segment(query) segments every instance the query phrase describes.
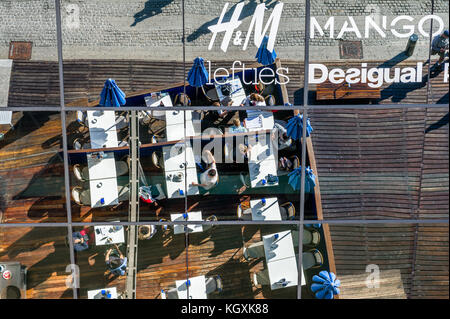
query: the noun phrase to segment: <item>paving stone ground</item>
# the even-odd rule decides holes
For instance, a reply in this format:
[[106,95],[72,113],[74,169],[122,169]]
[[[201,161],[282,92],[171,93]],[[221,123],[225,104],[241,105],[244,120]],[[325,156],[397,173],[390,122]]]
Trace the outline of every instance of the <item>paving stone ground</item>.
[[[181,61],[183,57],[182,37],[183,33],[181,0],[88,0],[63,0],[61,5],[63,30],[64,58],[69,59],[97,58],[116,59],[173,60]],[[0,4],[0,59],[6,59],[8,55],[10,41],[33,41],[33,60],[57,60],[54,0],[2,0]],[[226,17],[230,17],[240,0],[185,0],[185,10],[186,58],[190,60],[197,56],[202,56],[207,59],[233,59],[248,60],[254,57],[256,49],[253,44],[245,51],[231,43],[227,53],[222,52],[219,47],[223,36],[218,36],[213,49],[209,52],[208,47],[212,35],[207,27],[216,24],[225,4],[230,3]],[[399,15],[413,16],[415,26],[420,18],[431,13],[431,0],[311,0],[311,16],[315,17],[323,26],[330,16],[335,16],[337,28],[336,36],[348,15],[354,17],[359,29],[364,33],[364,16],[372,15],[376,21],[382,16],[387,16],[388,24]],[[304,0],[283,0],[284,6],[276,44],[276,50],[279,56],[285,59],[304,60]],[[363,54],[365,60],[388,59],[403,51],[408,40],[395,38],[389,31],[386,39],[374,34],[368,39],[363,39]],[[324,37],[317,37],[311,40],[310,56],[312,60],[336,60],[340,58],[338,40],[329,38],[327,30]],[[241,16],[243,23],[239,28],[242,32],[242,37],[246,36],[255,8],[260,2],[264,2],[268,8],[266,12],[266,22],[270,12],[279,1],[269,0],[246,0]],[[448,28],[449,0],[435,0],[434,14],[441,16]],[[415,54],[416,59],[423,59],[427,56],[428,46],[428,39],[420,35]],[[348,34],[345,39],[350,40],[355,39]],[[427,23],[424,29],[429,30]]]

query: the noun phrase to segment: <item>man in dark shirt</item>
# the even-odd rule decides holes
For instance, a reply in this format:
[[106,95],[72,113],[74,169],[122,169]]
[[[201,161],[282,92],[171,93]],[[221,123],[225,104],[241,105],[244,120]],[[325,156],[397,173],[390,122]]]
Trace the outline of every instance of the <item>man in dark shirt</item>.
[[88,242],[89,240],[89,236],[84,232],[73,232],[72,236],[73,240],[73,242],[74,250],[78,252],[86,250],[89,248]]

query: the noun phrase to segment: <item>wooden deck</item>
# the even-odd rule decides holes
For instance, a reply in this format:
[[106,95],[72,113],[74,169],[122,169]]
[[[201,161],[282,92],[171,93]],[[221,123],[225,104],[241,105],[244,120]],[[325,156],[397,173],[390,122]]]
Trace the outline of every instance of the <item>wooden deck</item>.
[[[448,109],[374,110],[317,110],[309,112],[314,131],[312,137],[325,219],[422,218],[448,218]],[[344,276],[361,275],[369,263],[379,264],[381,270],[399,270],[403,288],[407,297],[448,298],[448,225],[404,225],[344,226],[330,225],[337,274]],[[53,222],[66,220],[62,161],[58,153],[61,138],[60,114],[17,113],[12,117],[16,127],[0,144],[0,213],[3,222]],[[175,280],[186,278],[186,251],[190,260],[189,271],[190,276],[216,274],[222,275],[226,289],[222,297],[250,298],[295,296],[295,292],[273,293],[256,289],[250,285],[250,272],[258,270],[261,265],[249,265],[240,261],[242,240],[249,242],[260,239],[261,230],[246,230],[233,226],[218,227],[208,238],[192,238],[187,250],[182,237],[165,238],[160,233],[151,241],[139,245],[137,298],[158,298],[160,289],[172,286]],[[69,257],[63,240],[67,229],[16,228],[0,230],[0,260],[19,259],[31,269],[28,297],[41,298],[71,298],[71,292],[65,286],[65,270]],[[182,64],[155,63],[136,61],[65,61],[66,103],[82,98],[91,101],[97,98],[106,77],[115,78],[123,90],[129,92],[161,87],[183,77]],[[59,104],[57,64],[44,62],[14,62],[9,100],[11,106]],[[95,251],[76,255],[82,274],[80,295],[85,297],[87,290],[109,286],[125,287],[122,279],[107,282],[102,252],[90,259],[96,262],[91,266],[87,260]],[[425,85],[414,88],[382,87],[382,103],[425,103]],[[284,61],[282,66],[288,66],[291,79],[287,89],[291,102],[302,103],[302,64]],[[441,74],[432,80],[434,102],[448,103],[448,85],[443,85]],[[110,216],[106,210],[93,218],[89,211],[73,209],[74,221],[104,220]],[[189,203],[209,213],[216,213],[212,208],[218,204],[202,201]],[[342,297],[350,298],[358,294],[347,290]],[[163,243],[167,250],[152,248]],[[127,207],[121,213],[126,220]],[[314,98],[314,86],[310,94]]]

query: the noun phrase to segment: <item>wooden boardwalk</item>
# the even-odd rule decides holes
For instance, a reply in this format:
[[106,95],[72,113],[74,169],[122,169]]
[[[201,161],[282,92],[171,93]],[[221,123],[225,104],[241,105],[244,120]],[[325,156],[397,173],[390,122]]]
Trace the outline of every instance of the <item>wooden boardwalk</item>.
[[[361,219],[448,218],[448,109],[345,110],[313,110],[309,113],[314,131],[312,135],[325,219]],[[361,276],[368,264],[377,264],[382,271],[398,270],[406,297],[448,298],[448,225],[399,225],[347,226],[330,225],[330,229],[338,276]],[[16,127],[0,144],[0,216],[3,222],[54,222],[66,220],[62,161],[59,154],[61,134],[59,113],[16,113],[12,117]],[[137,298],[158,298],[160,289],[172,286],[175,280],[186,278],[186,252],[190,260],[189,271],[190,276],[220,274],[224,279],[225,291],[223,297],[249,298],[276,297],[295,298],[295,290],[278,294],[251,287],[250,272],[260,269],[261,264],[249,266],[239,260],[242,250],[242,240],[249,242],[260,239],[261,230],[246,230],[236,226],[222,226],[206,238],[192,238],[187,250],[183,237],[164,237],[160,232],[154,240],[139,244]],[[65,286],[65,270],[69,257],[64,241],[66,229],[28,228],[13,228],[0,231],[0,260],[21,260],[32,270],[28,298],[71,298],[71,292]],[[106,77],[114,77],[125,92],[155,89],[183,80],[183,68],[181,63],[157,63],[137,61],[66,61],[65,66],[66,104],[82,98],[88,101],[96,100]],[[9,106],[38,106],[59,105],[57,64],[44,62],[15,62],[13,66],[9,102]],[[110,282],[103,277],[105,269],[102,252],[90,251],[76,255],[82,274],[80,295],[86,298],[86,291],[108,285],[123,289],[125,280],[117,279]],[[426,86],[419,85],[413,89],[406,87],[383,87],[381,103],[425,103]],[[290,102],[300,103],[303,95],[303,65],[292,62],[283,62],[283,66],[288,66],[291,81],[287,86]],[[432,79],[433,100],[448,104],[448,85],[443,85],[441,74]],[[74,210],[74,221],[93,221],[88,210]],[[210,213],[216,203],[203,201],[197,204]],[[109,212],[98,213],[97,218],[104,221]],[[353,298],[352,291],[347,290],[342,297]],[[126,220],[127,206],[119,213]],[[162,243],[167,250],[153,248]],[[314,86],[309,95],[314,99]]]

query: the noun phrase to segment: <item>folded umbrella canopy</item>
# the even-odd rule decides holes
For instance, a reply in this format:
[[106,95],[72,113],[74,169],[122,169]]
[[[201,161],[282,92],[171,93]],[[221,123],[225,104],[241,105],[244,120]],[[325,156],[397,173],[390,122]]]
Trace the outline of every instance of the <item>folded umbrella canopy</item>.
[[336,279],[336,275],[334,273],[326,271],[322,271],[317,275],[313,275],[313,284],[311,285],[311,289],[315,294],[316,298],[321,299],[333,299],[335,294],[336,295],[340,293],[339,287],[341,283],[340,280]]
[[107,79],[105,82],[104,87],[101,93],[100,97],[100,101],[99,105],[102,106],[109,107],[113,106],[118,107],[125,104],[126,103],[125,94],[117,85],[113,79]]
[[199,57],[195,58],[194,63],[188,74],[187,79],[187,80],[192,87],[201,87],[205,84],[208,83],[209,79],[208,73],[205,67],[203,58]]
[[[298,114],[298,115],[293,116],[288,122],[286,126],[287,134],[290,137],[295,140],[299,140],[302,136],[303,132],[303,115]],[[311,132],[313,131],[309,118],[307,120],[306,136],[309,137]]]
[[[300,190],[301,180],[301,167],[298,167],[288,174],[289,178],[288,182],[294,190]],[[311,193],[314,189],[316,183],[315,182],[315,178],[316,178],[311,168],[306,166],[305,171],[305,193]]]
[[269,38],[267,37],[269,36],[264,36],[264,37],[255,57],[260,64],[265,65],[269,65],[274,63],[277,56],[275,50],[269,51],[267,47]]

